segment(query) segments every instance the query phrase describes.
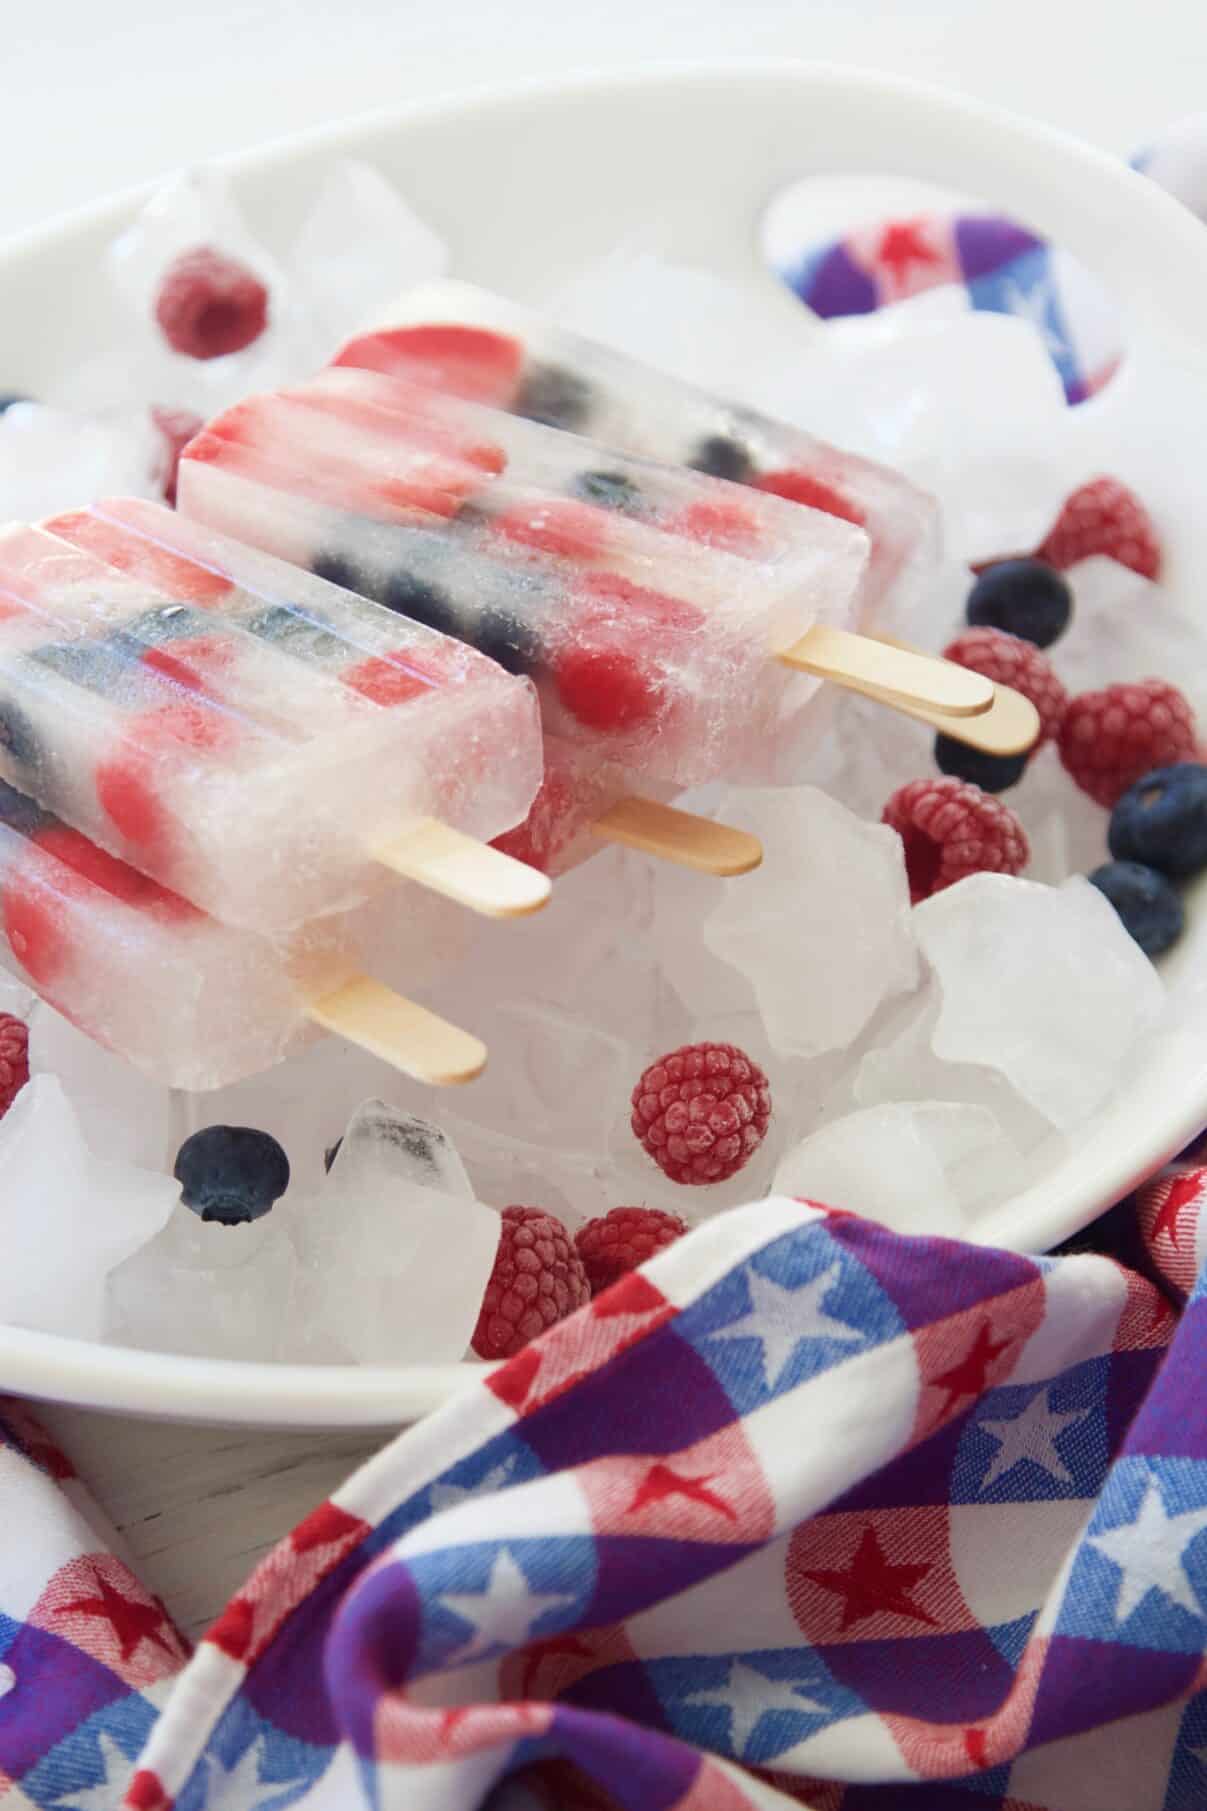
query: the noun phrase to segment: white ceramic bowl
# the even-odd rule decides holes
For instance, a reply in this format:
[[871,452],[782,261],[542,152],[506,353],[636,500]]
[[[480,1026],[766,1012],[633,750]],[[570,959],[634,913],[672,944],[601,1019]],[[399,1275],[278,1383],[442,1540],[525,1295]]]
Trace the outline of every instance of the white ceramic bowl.
[[[315,131],[228,162],[250,221],[274,251],[284,249],[328,161],[348,154],[372,160],[450,240],[456,273],[528,299],[652,221],[667,252],[768,290],[775,282],[758,258],[758,218],[781,187],[811,172],[889,173],[958,183],[1065,245],[1097,272],[1125,310],[1133,353],[1103,415],[1077,411],[1120,473],[1161,494],[1175,533],[1169,581],[1192,597],[1191,575],[1207,571],[1207,513],[1200,502],[1201,462],[1167,460],[1161,423],[1207,409],[1207,234],[1189,214],[1121,165],[1061,134],[951,96],[879,76],[803,64],[681,68],[471,96]],[[281,1426],[368,1427],[413,1420],[440,1404],[473,1372],[469,1366],[344,1368],[262,1364],[153,1355],[0,1326],[0,1389],[157,1417]],[[980,1225],[979,1237],[1022,1250],[1042,1250],[1071,1233],[1189,1140],[1207,1117],[1207,1023],[1171,1035],[1131,1092],[1083,1133],[1077,1153]],[[103,305],[90,278],[106,243],[146,198],[134,192],[75,214],[0,249],[0,383],[33,390],[80,353]],[[1188,934],[1168,966],[1171,979],[1207,961],[1207,893],[1200,887]]]

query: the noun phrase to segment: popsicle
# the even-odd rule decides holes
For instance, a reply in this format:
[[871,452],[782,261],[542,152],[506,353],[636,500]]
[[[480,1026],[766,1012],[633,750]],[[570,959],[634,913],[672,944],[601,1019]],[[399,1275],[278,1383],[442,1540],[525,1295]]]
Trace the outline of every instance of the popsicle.
[[314,581],[304,604],[248,591],[222,572],[184,567],[124,573],[80,545],[79,517],[62,517],[49,529],[13,528],[0,532],[0,774],[91,839],[226,924],[276,936],[374,897],[386,866],[471,902],[483,862],[498,892],[489,908],[517,912],[544,903],[548,881],[482,845],[524,818],[542,774],[539,723],[531,687],[455,640]]
[[449,394],[488,404],[634,454],[706,472],[836,514],[865,528],[872,543],[865,596],[874,605],[893,587],[924,579],[938,546],[939,522],[936,500],[892,470],[639,363],[628,356],[558,327],[520,304],[465,283],[449,280],[413,288],[383,313],[380,326],[349,341],[334,363],[418,378]]
[[[272,630],[284,652],[309,661],[327,661],[335,672],[347,667],[347,645],[323,629],[337,595],[346,599],[342,617],[380,619],[379,607],[272,556],[146,499],[111,499],[53,519],[44,526],[118,570],[180,597],[219,595],[230,614],[239,598],[255,598],[255,613],[249,617],[246,602],[240,608],[242,618]],[[527,820],[496,839],[496,846],[545,873],[557,873],[598,851],[604,842],[619,842],[684,865],[722,876],[743,873],[758,865],[762,854],[758,840],[742,830],[671,807],[675,788],[602,762],[554,736],[544,737],[544,775]],[[475,872],[480,853],[471,845],[470,856]],[[430,865],[416,876],[430,882]],[[444,891],[455,891],[448,876]],[[396,849],[392,864],[402,864]]]
[[[391,915],[378,904],[318,920],[281,945],[219,923],[93,843],[24,795],[0,781],[0,960],[88,1034],[163,1084],[195,1091],[219,1087],[271,1065],[323,1029],[340,1032],[425,1082],[442,1083],[472,1079],[482,1068],[486,1052],[478,1040],[360,973],[364,953],[388,945]],[[413,978],[426,981],[438,970],[439,958],[430,923]]]

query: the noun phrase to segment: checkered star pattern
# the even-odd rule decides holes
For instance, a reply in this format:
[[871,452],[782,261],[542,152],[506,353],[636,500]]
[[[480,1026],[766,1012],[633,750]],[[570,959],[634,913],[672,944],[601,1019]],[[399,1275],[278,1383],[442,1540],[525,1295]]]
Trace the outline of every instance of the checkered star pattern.
[[152,1811],[395,1811],[765,1811],[1191,1811],[1207,1802],[1207,1461],[1207,1287],[1178,1284],[1207,1230],[1207,1151],[1191,1151],[1103,1225],[1136,1234],[1139,1269],[1092,1250],[1044,1258],[898,1235],[854,1215],[776,1197],[711,1220],[397,1440],[295,1529],[234,1598],[191,1659],[165,1613],[116,1559],[70,1466],[14,1407],[0,1453],[6,1546],[0,1561],[0,1798],[15,1808]]

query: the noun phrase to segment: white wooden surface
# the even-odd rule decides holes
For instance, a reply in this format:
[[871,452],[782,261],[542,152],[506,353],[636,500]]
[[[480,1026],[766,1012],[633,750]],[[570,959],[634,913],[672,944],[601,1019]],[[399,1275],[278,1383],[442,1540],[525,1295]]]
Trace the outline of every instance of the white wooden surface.
[[286,1434],[199,1428],[122,1419],[70,1408],[41,1405],[34,1411],[70,1456],[121,1535],[136,1571],[164,1600],[181,1629],[196,1637],[211,1623],[265,1552],[391,1436],[387,1429],[377,1434]]

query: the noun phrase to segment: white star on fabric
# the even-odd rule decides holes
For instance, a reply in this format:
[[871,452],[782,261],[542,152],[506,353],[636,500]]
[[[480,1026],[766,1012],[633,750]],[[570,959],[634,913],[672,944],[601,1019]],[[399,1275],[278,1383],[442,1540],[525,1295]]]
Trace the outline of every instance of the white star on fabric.
[[513,1454],[488,1471],[474,1486],[463,1486],[448,1484],[434,1484],[430,1493],[431,1512],[436,1513],[469,1498],[487,1495],[507,1485],[516,1460]]
[[55,1811],[112,1811],[120,1803],[133,1769],[133,1763],[108,1733],[98,1730],[98,1742],[103,1772],[99,1783],[54,1800]]
[[746,1274],[752,1307],[743,1317],[709,1336],[719,1340],[751,1337],[760,1343],[762,1368],[767,1387],[775,1389],[798,1346],[805,1341],[827,1338],[849,1343],[862,1341],[862,1332],[824,1312],[824,1300],[840,1276],[840,1266],[836,1261],[828,1270],[797,1289],[785,1288],[752,1269]]
[[1187,1749],[1190,1756],[1207,1772],[1207,1745]]
[[1030,324],[1040,336],[1049,355],[1055,359],[1070,357],[1070,348],[1066,339],[1052,324],[1050,313],[1055,307],[1055,296],[1050,281],[1041,277],[1029,289],[1010,279],[1004,286],[1004,300],[1009,314]]
[[0,1662],[0,1697],[5,1696],[15,1688],[16,1682],[16,1676],[11,1666],[6,1663]]
[[1117,1626],[1125,1622],[1151,1590],[1156,1590],[1198,1618],[1205,1616],[1182,1562],[1182,1556],[1192,1539],[1207,1527],[1207,1507],[1168,1516],[1155,1476],[1149,1476],[1136,1521],[1088,1538],[1088,1542],[1119,1568],[1121,1575],[1115,1618]]
[[208,1788],[205,1798],[206,1811],[275,1811],[283,1797],[305,1783],[305,1776],[299,1775],[287,1780],[264,1781],[260,1771],[265,1749],[265,1738],[258,1735],[254,1742],[241,1754],[233,1767],[228,1768],[212,1753],[205,1756],[209,1777]]
[[977,1423],[978,1428],[999,1444],[979,1489],[985,1490],[1020,1463],[1028,1460],[1062,1483],[1072,1484],[1074,1480],[1056,1445],[1062,1432],[1088,1418],[1089,1409],[1064,1412],[1052,1411],[1047,1388],[1037,1394],[1018,1416],[1005,1419],[986,1419]]
[[787,1681],[770,1679],[741,1660],[734,1660],[730,1666],[725,1687],[699,1689],[686,1695],[692,1703],[717,1705],[730,1711],[730,1745],[737,1759],[743,1758],[755,1729],[764,1713],[781,1710],[802,1714],[826,1714],[826,1706],[810,1698],[803,1688]]
[[504,1546],[493,1560],[489,1582],[485,1591],[468,1593],[441,1593],[437,1599],[476,1631],[468,1644],[449,1656],[449,1663],[458,1663],[476,1656],[496,1646],[511,1650],[523,1646],[529,1639],[533,1624],[554,1607],[571,1604],[576,1600],[572,1594],[531,1592],[524,1572]]

